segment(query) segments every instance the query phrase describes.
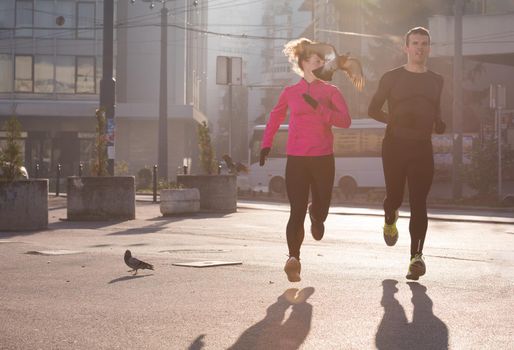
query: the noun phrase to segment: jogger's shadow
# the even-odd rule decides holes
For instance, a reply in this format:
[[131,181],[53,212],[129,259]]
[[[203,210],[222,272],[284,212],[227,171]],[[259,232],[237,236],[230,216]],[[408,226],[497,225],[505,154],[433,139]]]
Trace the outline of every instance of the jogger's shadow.
[[[307,287],[300,291],[296,288],[292,288],[287,290],[277,298],[276,302],[267,308],[265,318],[243,332],[236,342],[229,349],[233,350],[242,349],[276,349],[287,350],[298,349],[305,340],[310,330],[312,317],[312,305],[306,302],[309,297],[314,293],[314,287]],[[286,312],[289,307],[293,307],[288,319],[283,322]]]
[[437,317],[433,313],[433,301],[428,297],[426,287],[416,282],[407,282],[412,292],[412,302],[414,307],[412,322],[408,324],[404,309],[397,300],[394,295],[398,292],[397,285],[398,281],[389,279],[382,282],[383,288],[383,296],[380,304],[384,307],[384,315],[377,331],[375,342],[378,349],[448,349],[448,330],[446,325]]

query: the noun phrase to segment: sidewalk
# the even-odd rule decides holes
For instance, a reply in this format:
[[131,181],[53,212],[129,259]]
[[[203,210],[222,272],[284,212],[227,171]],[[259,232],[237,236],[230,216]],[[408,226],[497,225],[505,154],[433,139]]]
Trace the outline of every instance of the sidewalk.
[[[428,218],[432,220],[457,221],[466,222],[478,222],[504,224],[514,224],[514,208],[465,207],[449,206],[439,206],[434,208],[428,207]],[[383,216],[383,209],[378,206],[356,206],[350,205],[346,206],[338,205],[332,205],[328,213],[342,215],[356,215]],[[238,202],[238,208],[244,208],[283,211],[289,211],[289,204],[285,203],[269,201],[240,199]],[[153,195],[137,195],[136,200],[142,202],[153,202]],[[400,217],[410,217],[410,211],[408,206],[402,206],[400,210]],[[157,204],[159,201],[159,196],[157,196]]]

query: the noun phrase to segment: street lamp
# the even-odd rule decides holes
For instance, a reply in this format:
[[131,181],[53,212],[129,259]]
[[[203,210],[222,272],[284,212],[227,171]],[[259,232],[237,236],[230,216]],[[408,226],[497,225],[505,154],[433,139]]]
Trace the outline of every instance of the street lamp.
[[[167,103],[167,43],[168,22],[167,20],[169,11],[165,4],[169,1],[175,1],[173,0],[141,0],[144,2],[150,3],[150,8],[154,9],[156,1],[162,3],[161,16],[161,37],[160,60],[160,81],[159,104],[158,137],[158,168],[159,178],[164,179],[167,183],[168,179],[168,137],[167,116],[168,112]],[[131,0],[131,3],[135,3],[135,0]]]

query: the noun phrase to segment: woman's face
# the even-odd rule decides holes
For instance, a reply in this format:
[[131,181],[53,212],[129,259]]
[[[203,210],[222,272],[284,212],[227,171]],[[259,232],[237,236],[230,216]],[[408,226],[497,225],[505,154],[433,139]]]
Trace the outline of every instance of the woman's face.
[[308,58],[303,60],[302,63],[302,68],[304,72],[311,72],[316,69],[323,66],[325,62],[325,60],[320,57],[316,54],[311,54]]

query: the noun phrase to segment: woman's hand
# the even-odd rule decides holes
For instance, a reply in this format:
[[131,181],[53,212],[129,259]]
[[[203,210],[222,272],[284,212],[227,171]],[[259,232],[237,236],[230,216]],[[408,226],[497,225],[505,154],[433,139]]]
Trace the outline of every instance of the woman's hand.
[[260,158],[259,165],[262,166],[265,164],[266,157],[267,157],[270,152],[270,147],[265,147],[267,148],[262,148],[260,152]]

